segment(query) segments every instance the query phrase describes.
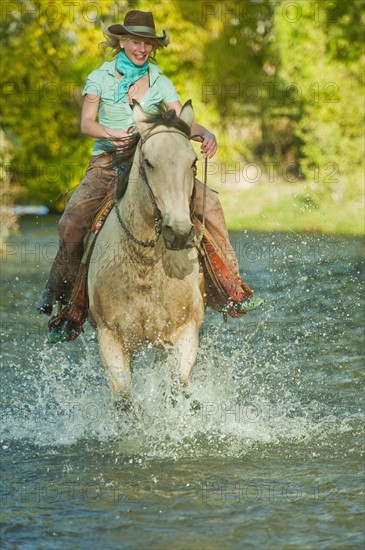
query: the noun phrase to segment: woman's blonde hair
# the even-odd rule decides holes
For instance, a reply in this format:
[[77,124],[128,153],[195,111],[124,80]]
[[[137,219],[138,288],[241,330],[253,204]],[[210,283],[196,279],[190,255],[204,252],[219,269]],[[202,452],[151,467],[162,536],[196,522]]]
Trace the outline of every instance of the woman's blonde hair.
[[[110,49],[109,55],[114,59],[119,53],[122,49],[119,43],[120,39],[127,40],[125,41],[135,38],[144,38],[144,37],[136,35],[126,33],[126,34],[117,35],[111,34],[106,28],[103,32],[106,40],[100,43],[99,46],[104,50]],[[155,62],[155,52],[166,47],[170,42],[168,36],[162,39],[158,38],[145,37],[146,41],[151,43],[153,45],[153,49],[149,57],[151,61]]]

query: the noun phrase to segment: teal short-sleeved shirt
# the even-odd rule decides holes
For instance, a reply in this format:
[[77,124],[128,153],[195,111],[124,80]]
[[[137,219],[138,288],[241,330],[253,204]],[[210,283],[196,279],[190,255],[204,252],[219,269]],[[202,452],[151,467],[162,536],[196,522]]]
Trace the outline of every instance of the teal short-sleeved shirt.
[[[116,78],[115,60],[110,62],[106,62],[98,69],[91,72],[87,79],[82,95],[91,94],[100,96],[100,101],[98,111],[98,122],[106,127],[118,129],[127,129],[134,125],[132,114],[132,109],[128,102],[121,100],[115,103],[115,90],[118,85]],[[147,112],[153,113],[158,105],[162,103],[168,103],[179,101],[179,96],[172,82],[164,75],[159,67],[150,63],[149,66],[149,88],[140,102],[141,107]],[[110,152],[113,147],[111,141],[97,138],[95,141],[92,155],[96,155],[107,152]]]

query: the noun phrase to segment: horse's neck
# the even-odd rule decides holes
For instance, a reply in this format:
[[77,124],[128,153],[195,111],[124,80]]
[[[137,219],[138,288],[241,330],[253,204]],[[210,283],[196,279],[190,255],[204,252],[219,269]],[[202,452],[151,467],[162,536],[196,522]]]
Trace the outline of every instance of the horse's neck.
[[[181,279],[192,272],[192,266],[196,264],[196,251],[192,249],[186,249],[179,251],[173,251],[167,250],[163,243],[163,239],[161,235],[155,247],[144,248],[132,241],[125,231],[121,230],[124,245],[121,250],[123,256],[122,269],[126,269],[130,276],[134,277],[134,271],[130,269],[130,260],[132,256],[134,269],[139,270],[141,274],[145,274],[146,269],[157,269],[160,277],[162,272],[166,274],[169,281],[174,277]],[[156,237],[155,224],[155,213],[151,197],[146,183],[140,173],[139,153],[137,149],[125,194],[117,206],[123,221],[133,236],[140,240],[147,241],[152,240]],[[160,279],[157,279],[157,284],[160,284]]]

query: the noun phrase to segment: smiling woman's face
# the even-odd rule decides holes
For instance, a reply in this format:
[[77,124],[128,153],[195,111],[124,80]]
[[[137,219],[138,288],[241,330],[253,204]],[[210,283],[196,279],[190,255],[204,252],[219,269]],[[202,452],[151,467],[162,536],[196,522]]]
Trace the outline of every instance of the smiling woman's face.
[[124,50],[128,58],[136,65],[141,65],[148,60],[149,56],[153,49],[152,43],[139,37],[134,37],[127,40],[123,39],[120,39],[120,45]]

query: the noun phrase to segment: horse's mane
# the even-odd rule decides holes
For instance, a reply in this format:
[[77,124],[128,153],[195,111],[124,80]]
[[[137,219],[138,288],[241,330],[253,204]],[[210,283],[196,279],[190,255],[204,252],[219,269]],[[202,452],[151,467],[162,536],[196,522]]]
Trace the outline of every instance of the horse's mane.
[[[141,138],[140,134],[133,134],[122,149],[115,153],[113,160],[113,167],[117,170],[116,185],[116,200],[119,201],[124,195],[126,191],[136,149]],[[147,117],[144,121],[151,124],[151,130],[152,130],[159,126],[163,125],[169,128],[175,128],[184,133],[190,138],[190,127],[181,119],[176,115],[175,110],[167,110],[160,106],[159,107],[156,113]],[[125,140],[119,140],[122,142]]]

